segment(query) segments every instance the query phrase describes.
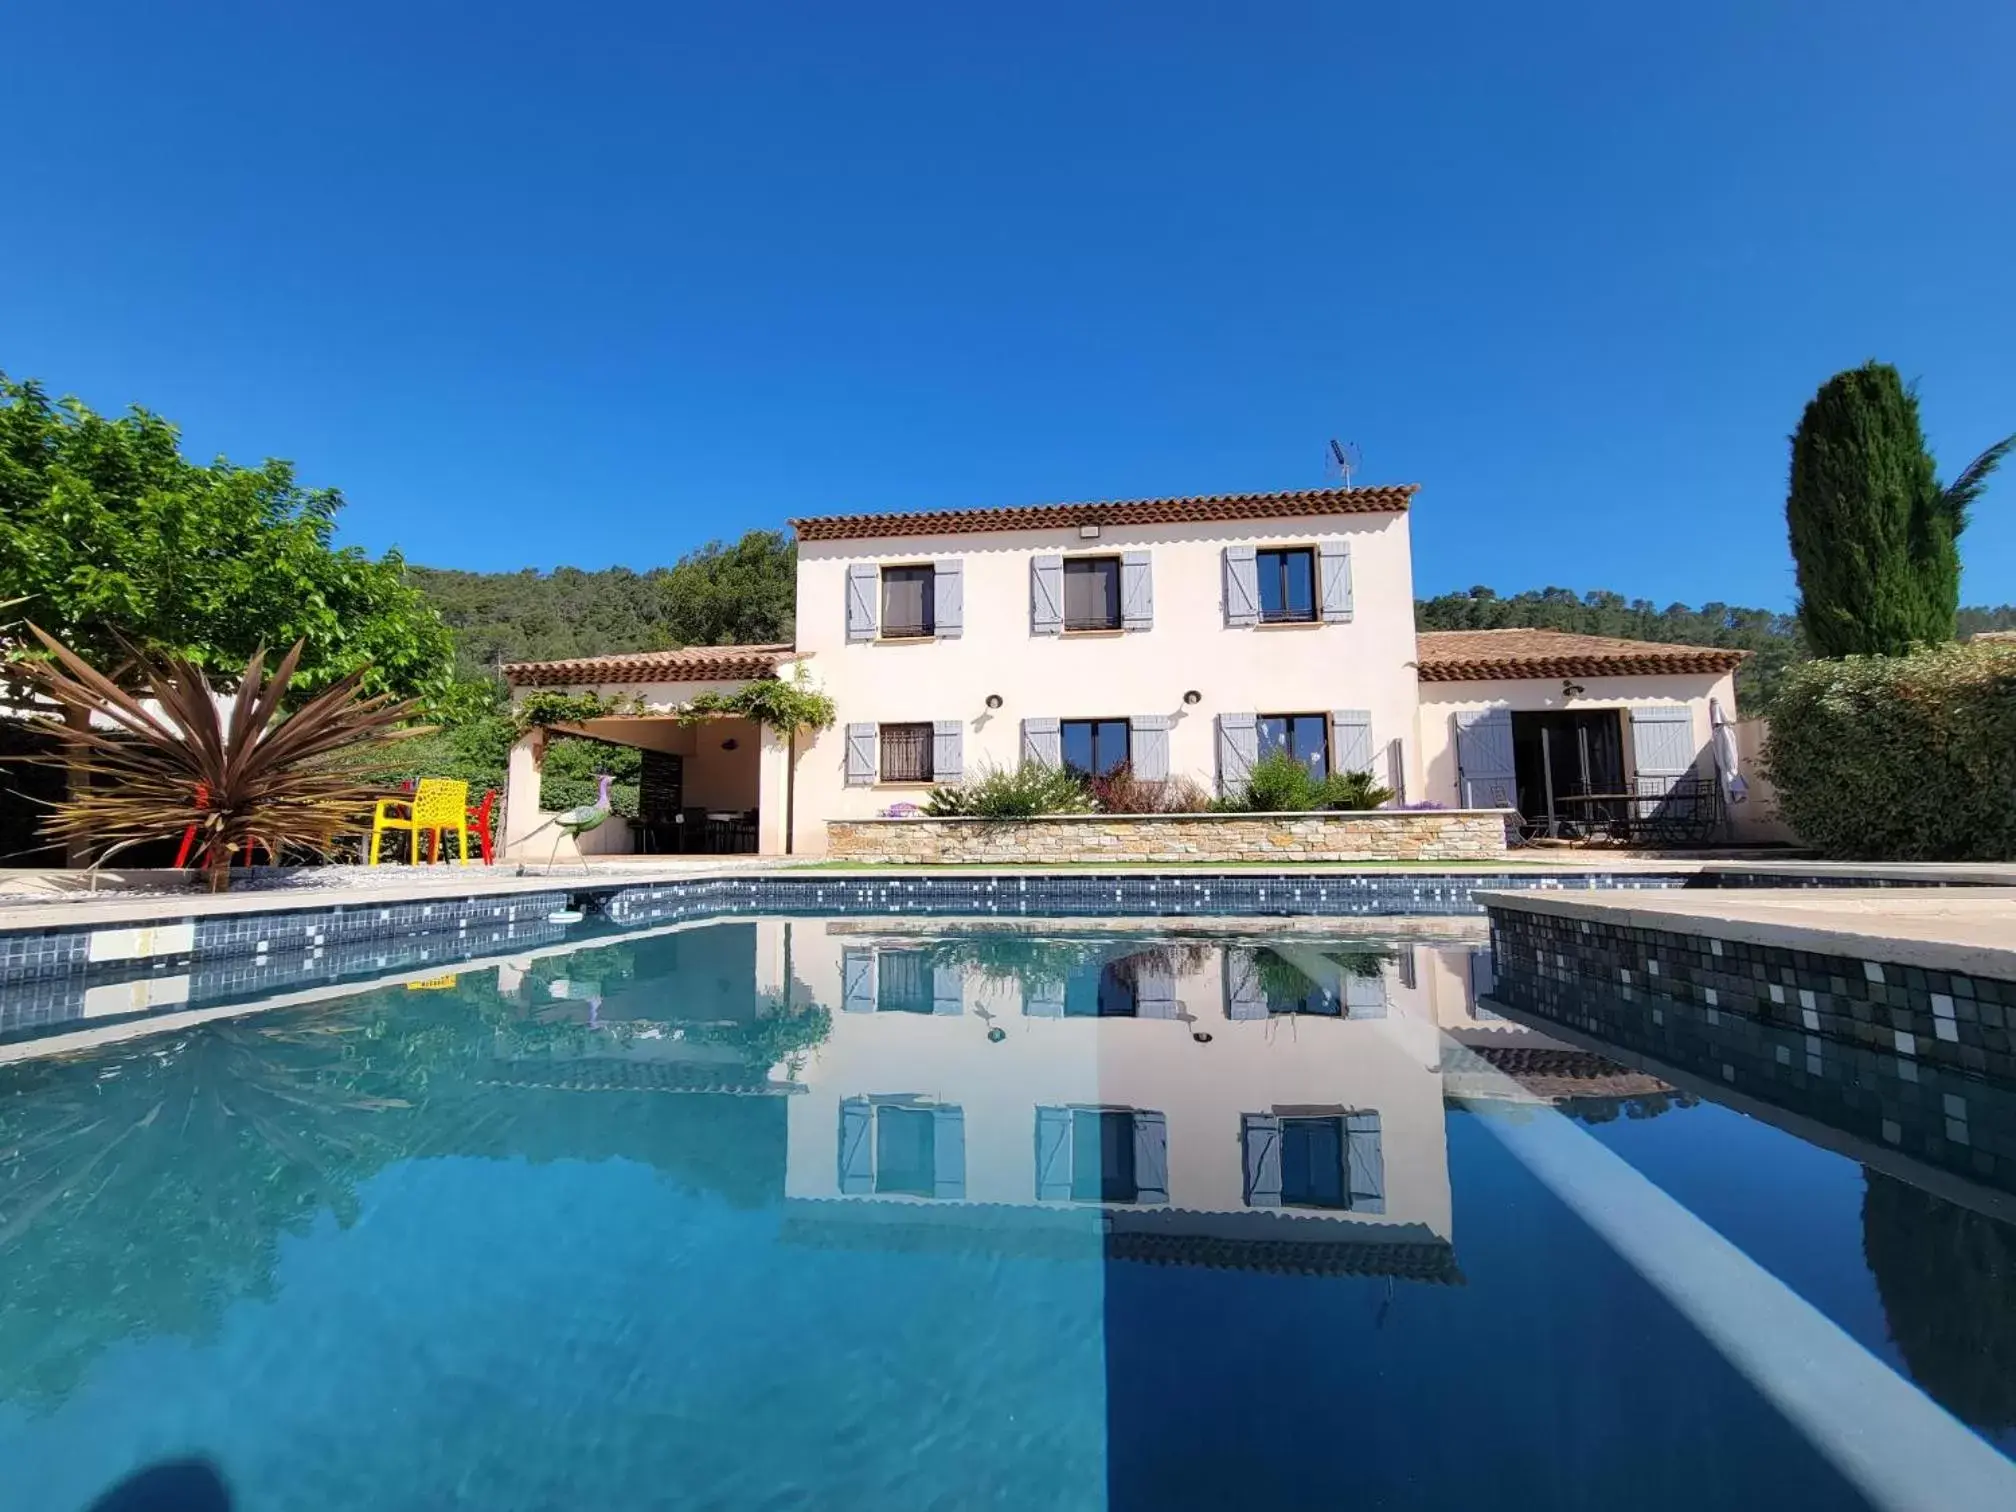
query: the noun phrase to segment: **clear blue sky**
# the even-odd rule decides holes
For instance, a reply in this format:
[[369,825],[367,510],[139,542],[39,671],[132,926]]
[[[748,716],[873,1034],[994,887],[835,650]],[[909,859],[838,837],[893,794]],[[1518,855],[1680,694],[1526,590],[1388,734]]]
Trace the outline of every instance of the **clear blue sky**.
[[[809,5],[73,4],[11,7],[0,52],[8,182],[0,197],[0,366],[111,409],[138,400],[180,422],[196,455],[283,456],[349,496],[345,538],[440,566],[645,565],[796,513],[1017,503],[1319,485],[1330,434],[1363,446],[1362,481],[1418,481],[1417,587],[1607,586],[1652,598],[1790,604],[1782,515],[1787,433],[1829,372],[1877,355],[1920,380],[1929,433],[1947,474],[2016,421],[2015,7],[2002,0],[1942,4],[1448,5]],[[1967,600],[2016,600],[2016,469],[1967,537]]]

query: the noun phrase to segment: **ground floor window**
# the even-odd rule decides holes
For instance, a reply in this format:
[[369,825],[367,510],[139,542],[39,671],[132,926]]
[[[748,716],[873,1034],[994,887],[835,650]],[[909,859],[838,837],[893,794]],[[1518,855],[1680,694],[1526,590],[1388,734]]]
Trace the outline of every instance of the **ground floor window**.
[[1321,714],[1260,715],[1258,722],[1258,749],[1261,757],[1283,753],[1307,768],[1319,779],[1328,776],[1328,718]]
[[882,782],[929,782],[933,780],[933,724],[924,722],[880,725],[879,773]]
[[1067,769],[1086,775],[1105,777],[1130,761],[1129,722],[1124,719],[1062,720],[1060,728],[1062,762]]
[[1039,1200],[1115,1204],[1151,1204],[1168,1202],[1167,1123],[1163,1113],[1138,1109],[1039,1107],[1036,1111],[1037,1196]]

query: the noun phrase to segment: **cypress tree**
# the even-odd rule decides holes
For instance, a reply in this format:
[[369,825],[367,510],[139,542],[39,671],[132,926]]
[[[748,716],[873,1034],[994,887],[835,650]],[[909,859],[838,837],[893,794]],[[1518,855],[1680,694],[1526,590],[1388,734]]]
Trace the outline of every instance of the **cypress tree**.
[[1829,378],[1809,404],[1794,435],[1787,519],[1800,593],[1799,616],[1808,649],[1820,657],[1905,654],[1917,643],[1945,643],[1955,636],[1960,574],[1958,543],[1970,506],[2016,438],[2007,438],[1978,457],[1950,487],[1941,487],[1921,429],[1916,396],[1890,365],[1872,362]]

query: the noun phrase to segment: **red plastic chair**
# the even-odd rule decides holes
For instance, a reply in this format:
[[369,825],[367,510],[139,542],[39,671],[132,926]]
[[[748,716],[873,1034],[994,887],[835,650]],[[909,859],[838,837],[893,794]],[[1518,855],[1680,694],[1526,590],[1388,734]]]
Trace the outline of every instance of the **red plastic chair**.
[[[198,823],[192,823],[186,829],[177,852],[174,867],[179,870],[186,866],[199,830]],[[209,791],[206,784],[197,784],[195,791],[196,808],[200,811],[207,809],[209,804]],[[261,845],[256,837],[247,836],[246,861],[250,865],[253,850]],[[271,845],[265,845],[269,865],[277,865],[277,857]]]
[[476,835],[480,854],[484,865],[494,865],[492,822],[494,805],[499,795],[497,789],[486,790],[479,805],[467,811],[468,826]]

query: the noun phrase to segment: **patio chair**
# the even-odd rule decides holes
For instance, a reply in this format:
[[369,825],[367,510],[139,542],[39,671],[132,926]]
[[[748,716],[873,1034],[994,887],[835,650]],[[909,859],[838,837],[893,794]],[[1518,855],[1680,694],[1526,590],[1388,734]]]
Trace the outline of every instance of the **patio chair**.
[[500,793],[495,789],[487,789],[478,807],[467,811],[467,826],[474,831],[483,864],[489,866],[494,864],[493,810]]
[[[470,861],[468,783],[464,781],[424,777],[409,798],[380,798],[374,811],[368,865],[379,865],[382,838],[387,831],[404,831],[411,835],[410,860],[416,866],[420,860],[420,837],[423,831],[430,834],[430,862],[438,860],[443,832],[452,830],[459,838],[459,861],[466,866]],[[393,812],[403,808],[404,815]]]

